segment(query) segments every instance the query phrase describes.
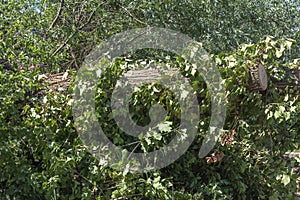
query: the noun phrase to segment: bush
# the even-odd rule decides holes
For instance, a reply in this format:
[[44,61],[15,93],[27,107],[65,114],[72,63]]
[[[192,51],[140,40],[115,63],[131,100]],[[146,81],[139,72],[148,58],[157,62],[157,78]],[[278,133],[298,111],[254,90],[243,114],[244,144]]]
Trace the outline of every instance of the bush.
[[[291,63],[284,63],[281,58],[284,54],[284,49],[289,48],[293,41],[289,40],[276,40],[268,37],[257,44],[244,45],[234,53],[212,55],[225,81],[227,92],[227,117],[222,136],[212,152],[206,158],[200,159],[198,155],[210,118],[210,95],[200,73],[192,73],[192,67],[187,68],[188,63],[176,56],[165,61],[174,67],[178,67],[183,75],[189,78],[198,98],[201,119],[199,131],[196,139],[185,154],[172,164],[160,170],[139,174],[134,174],[116,171],[93,157],[86,149],[80,140],[75,129],[71,110],[72,102],[71,87],[69,92],[59,93],[43,90],[45,85],[41,83],[42,77],[37,69],[33,72],[18,72],[2,69],[0,73],[1,87],[0,128],[1,132],[0,175],[0,197],[6,199],[150,199],[293,199],[293,191],[296,191],[296,175],[292,174],[290,167],[286,165],[283,155],[286,151],[297,149],[299,142],[299,112],[300,106],[296,91],[289,87],[283,88],[276,87],[275,82],[284,77],[282,66],[293,67]],[[176,125],[180,119],[179,113],[180,109],[172,93],[158,85],[143,86],[133,95],[131,103],[134,120],[141,124],[148,124],[149,116],[141,117],[140,113],[147,113],[153,103],[160,103],[167,109],[167,125],[147,140],[139,139],[140,145],[136,150],[142,152],[155,149],[167,143],[176,132]],[[139,60],[129,62],[126,58],[120,58],[104,75],[99,81],[96,98],[98,120],[103,124],[104,133],[117,145],[125,146],[129,150],[133,150],[135,146],[127,145],[137,140],[127,136],[117,127],[110,114],[110,97],[119,75],[130,68],[130,64],[141,64]],[[248,90],[248,65],[253,65],[260,61],[266,68],[269,76],[269,88],[263,92]],[[216,154],[225,155],[216,160]]]

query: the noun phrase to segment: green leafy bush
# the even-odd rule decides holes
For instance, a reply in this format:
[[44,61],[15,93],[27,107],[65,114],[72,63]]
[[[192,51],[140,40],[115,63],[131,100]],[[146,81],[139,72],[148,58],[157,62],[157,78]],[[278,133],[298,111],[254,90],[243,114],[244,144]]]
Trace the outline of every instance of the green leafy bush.
[[[71,89],[66,93],[58,93],[44,90],[45,84],[41,82],[43,77],[37,69],[32,73],[27,71],[19,72],[1,69],[0,78],[1,82],[0,93],[0,138],[0,193],[1,199],[145,199],[293,199],[293,193],[296,189],[296,175],[292,174],[291,169],[282,157],[285,152],[299,148],[299,104],[297,91],[290,87],[282,88],[276,87],[276,82],[283,77],[282,66],[293,67],[293,63],[284,63],[281,58],[284,49],[289,48],[293,41],[289,40],[275,40],[269,37],[256,44],[243,45],[235,52],[226,54],[212,55],[224,79],[227,90],[227,116],[223,134],[215,148],[216,152],[222,152],[225,156],[217,162],[208,162],[210,154],[206,159],[199,159],[198,152],[210,120],[210,95],[200,73],[192,73],[192,68],[188,68],[189,63],[176,56],[172,59],[166,59],[166,63],[178,68],[182,74],[190,79],[191,84],[196,92],[200,108],[199,132],[196,139],[185,154],[172,164],[160,170],[141,174],[134,174],[115,171],[89,154],[80,140],[74,127],[71,110],[72,102]],[[151,105],[159,102],[167,109],[167,123],[161,125],[158,132],[154,132],[146,139],[129,137],[117,127],[110,114],[110,98],[118,76],[130,68],[130,64],[141,64],[139,60],[130,62],[121,57],[100,79],[96,96],[98,118],[103,126],[103,130],[114,143],[128,149],[143,152],[160,147],[168,142],[176,132],[176,125],[180,119],[178,112],[180,110],[171,92],[155,84],[142,86],[133,96],[131,102],[133,119],[142,124],[149,124],[149,116],[140,115],[148,112]],[[260,61],[266,68],[269,76],[269,87],[264,93],[248,90],[248,66],[255,64]],[[223,139],[234,132],[232,141],[227,143]],[[138,142],[140,146],[135,148]]]

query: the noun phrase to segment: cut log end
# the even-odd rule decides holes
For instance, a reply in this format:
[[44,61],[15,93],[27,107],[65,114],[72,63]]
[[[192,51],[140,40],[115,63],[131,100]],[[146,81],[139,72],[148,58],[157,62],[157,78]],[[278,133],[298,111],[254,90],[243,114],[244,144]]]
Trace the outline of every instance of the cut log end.
[[268,78],[267,73],[264,67],[260,62],[258,65],[253,67],[249,67],[250,71],[250,88],[251,90],[262,91],[266,90],[268,86]]

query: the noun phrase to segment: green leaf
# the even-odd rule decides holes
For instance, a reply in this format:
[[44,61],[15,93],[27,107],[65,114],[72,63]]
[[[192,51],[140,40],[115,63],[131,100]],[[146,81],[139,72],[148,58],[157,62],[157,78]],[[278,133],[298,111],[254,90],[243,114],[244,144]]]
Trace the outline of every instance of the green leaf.
[[292,41],[288,40],[285,41],[285,47],[286,45],[287,49],[290,49],[293,43]]
[[290,183],[290,176],[285,174],[284,173],[281,181],[281,184],[282,182],[285,186]]
[[275,120],[276,119],[278,119],[280,117],[281,113],[280,111],[276,110],[274,113]]
[[163,132],[170,132],[172,129],[171,124],[172,126],[172,122],[168,121],[166,121],[157,125],[159,130]]
[[282,56],[283,52],[280,48],[279,51],[277,48],[276,50],[276,57],[279,58]]

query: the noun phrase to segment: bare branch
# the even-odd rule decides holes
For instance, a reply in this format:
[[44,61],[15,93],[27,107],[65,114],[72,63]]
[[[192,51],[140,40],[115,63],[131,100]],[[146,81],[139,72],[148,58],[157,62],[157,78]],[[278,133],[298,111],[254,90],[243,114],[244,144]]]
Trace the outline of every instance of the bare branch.
[[58,20],[60,15],[61,15],[64,5],[64,0],[61,0],[60,6],[55,18],[54,19],[49,27],[46,32],[43,38],[45,38],[43,39],[47,38],[48,32],[54,27]]
[[134,152],[141,143],[138,143],[134,148],[130,154],[129,155],[127,159],[129,160],[129,159]]
[[126,13],[130,15],[133,19],[142,24],[145,25],[150,26],[148,24],[140,20],[134,16],[131,12],[127,10],[128,9],[122,6],[120,7],[125,10]]
[[76,29],[77,31],[72,33],[69,37],[65,39],[65,40],[51,55],[51,57],[55,56],[63,47],[65,47],[66,44],[67,46],[68,41],[74,36],[76,32],[81,30],[91,22],[92,18],[94,15],[97,9],[98,8],[104,4],[105,3],[107,2],[105,1],[104,1],[100,4],[99,5],[99,6],[93,10],[88,19],[86,23],[85,23],[77,29]]
[[68,42],[73,36],[75,33],[74,31],[59,47],[51,54],[51,57],[55,56]]
[[90,15],[86,23],[79,27],[78,30],[79,32],[81,30],[91,22],[92,18],[94,15],[97,9],[98,8],[94,9],[92,13]]

